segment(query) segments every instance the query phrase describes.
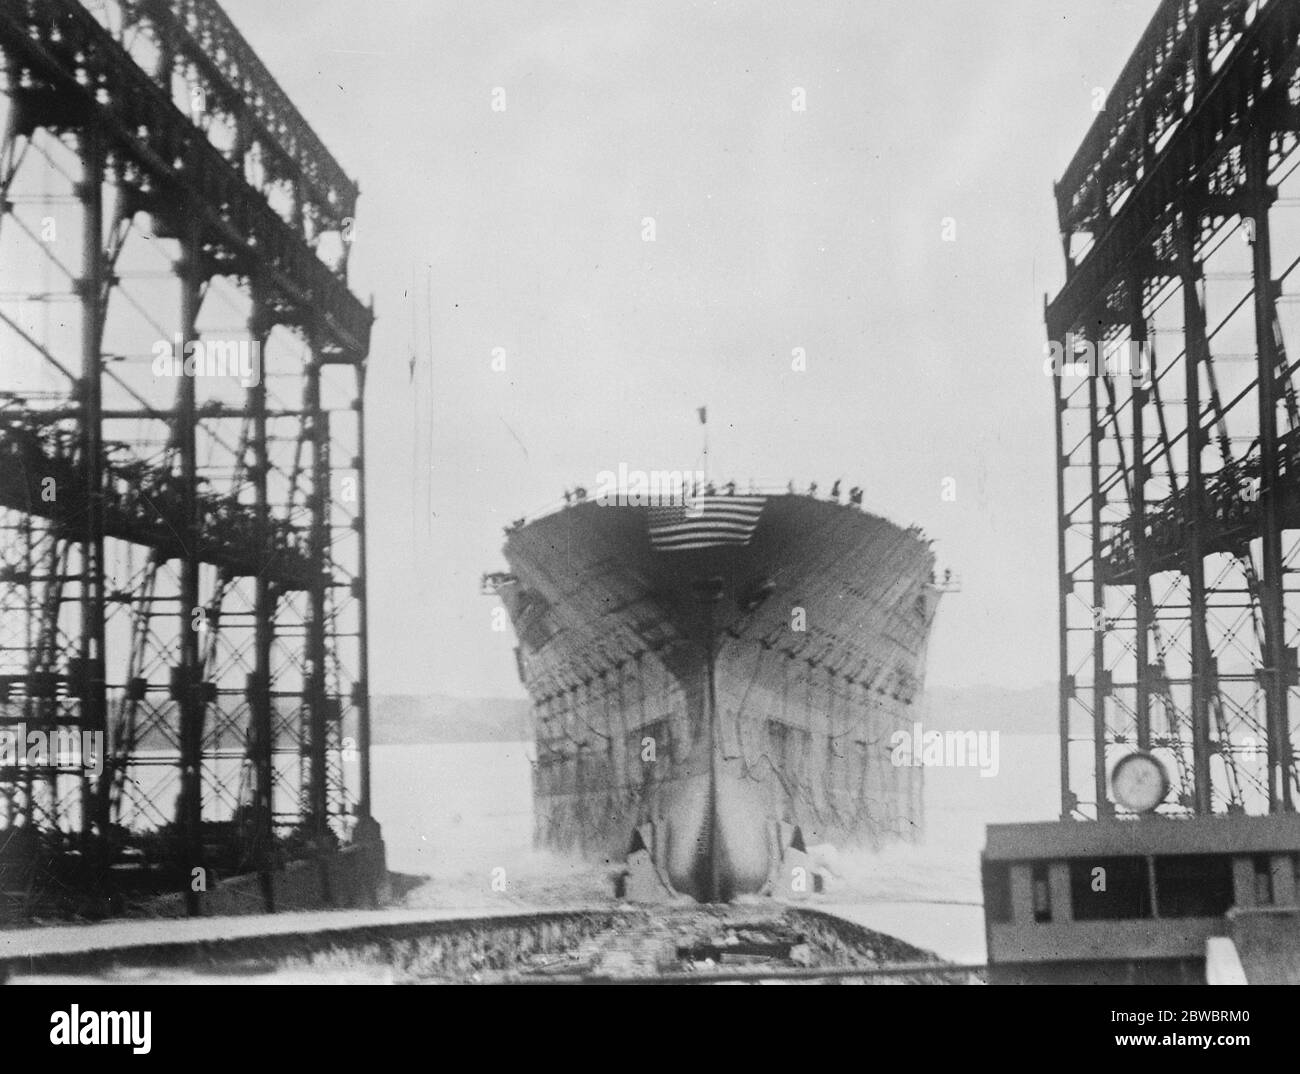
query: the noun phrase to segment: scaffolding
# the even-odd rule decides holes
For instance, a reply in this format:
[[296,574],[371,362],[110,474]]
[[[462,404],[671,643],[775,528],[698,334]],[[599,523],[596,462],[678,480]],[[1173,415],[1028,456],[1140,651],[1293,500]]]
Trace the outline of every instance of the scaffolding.
[[1162,814],[1291,812],[1297,792],[1297,633],[1300,629],[1300,404],[1286,342],[1296,334],[1300,251],[1300,5],[1291,0],[1164,0],[1055,191],[1068,278],[1045,312],[1056,418],[1059,582],[1061,817],[1105,819],[1121,811],[1108,795],[1108,775],[1120,757],[1140,748],[1162,758],[1173,785]]
[[[372,313],[346,281],[358,192],[215,0],[8,0],[0,9],[3,139],[0,143],[0,730],[16,748],[0,751],[0,916],[118,912],[134,898],[183,892],[189,913],[200,913],[202,888],[230,875],[259,873],[267,908],[273,908],[271,874],[288,859],[327,852],[371,832],[365,569],[364,385]],[[29,746],[77,740],[81,752]]]

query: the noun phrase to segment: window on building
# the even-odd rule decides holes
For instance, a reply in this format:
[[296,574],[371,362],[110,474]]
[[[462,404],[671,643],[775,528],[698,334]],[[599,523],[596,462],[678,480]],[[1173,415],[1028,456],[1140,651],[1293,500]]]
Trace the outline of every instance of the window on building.
[[1151,918],[1152,914],[1147,859],[1142,857],[1073,858],[1069,864],[1071,898],[1074,920],[1110,920]]
[[1155,858],[1155,871],[1158,917],[1221,917],[1234,902],[1231,857],[1224,854],[1163,856]]

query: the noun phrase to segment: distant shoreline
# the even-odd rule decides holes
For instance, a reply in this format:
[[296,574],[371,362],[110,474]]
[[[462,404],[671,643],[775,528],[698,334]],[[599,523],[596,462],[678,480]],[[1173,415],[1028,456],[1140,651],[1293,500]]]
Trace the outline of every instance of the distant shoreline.
[[[532,741],[534,734],[531,705],[527,698],[469,698],[447,695],[377,694],[372,697],[372,741],[374,745],[402,745]],[[1056,734],[1058,697],[1056,684],[1046,683],[1023,689],[981,685],[964,687],[928,686],[915,710],[915,718],[934,730],[994,730],[1009,734]]]
[[531,705],[527,699],[495,698],[466,698],[443,695],[376,694],[372,698],[372,744],[377,745],[400,745],[530,741],[533,737]]

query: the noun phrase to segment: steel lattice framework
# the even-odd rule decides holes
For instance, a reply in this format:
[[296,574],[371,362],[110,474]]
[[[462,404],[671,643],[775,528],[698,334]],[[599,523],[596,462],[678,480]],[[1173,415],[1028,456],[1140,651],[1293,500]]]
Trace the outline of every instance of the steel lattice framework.
[[[199,910],[191,870],[262,873],[268,899],[271,871],[288,856],[335,847],[369,823],[369,734],[364,563],[364,376],[372,314],[348,289],[346,268],[358,191],[214,0],[7,0],[0,8],[4,132],[0,157],[0,729],[106,736],[102,772],[53,751],[0,758],[0,913],[110,907],[132,892],[186,891],[191,913]],[[207,375],[178,376],[165,355],[208,357]],[[254,376],[222,372],[226,358]]]
[[1161,811],[1171,813],[1292,811],[1297,790],[1296,651],[1300,622],[1300,404],[1286,342],[1295,337],[1300,257],[1300,3],[1291,0],[1166,0],[1160,7],[1055,191],[1068,280],[1045,311],[1049,341],[1063,359],[1055,368],[1060,616],[1060,711],[1062,816],[1107,817],[1117,812],[1107,792],[1108,773],[1120,756],[1136,748],[1152,750],[1167,763],[1174,789]]

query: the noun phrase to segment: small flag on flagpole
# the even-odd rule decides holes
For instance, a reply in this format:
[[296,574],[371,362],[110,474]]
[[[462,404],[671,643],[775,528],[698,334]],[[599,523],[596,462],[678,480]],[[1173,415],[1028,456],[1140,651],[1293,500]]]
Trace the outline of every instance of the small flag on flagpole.
[[699,420],[701,424],[706,424],[707,418],[707,407],[700,407],[696,409],[699,416]]

